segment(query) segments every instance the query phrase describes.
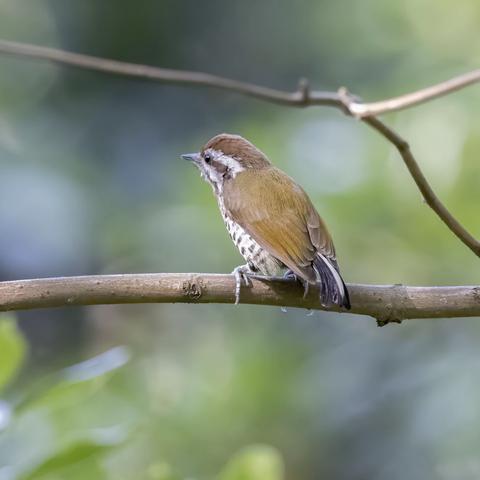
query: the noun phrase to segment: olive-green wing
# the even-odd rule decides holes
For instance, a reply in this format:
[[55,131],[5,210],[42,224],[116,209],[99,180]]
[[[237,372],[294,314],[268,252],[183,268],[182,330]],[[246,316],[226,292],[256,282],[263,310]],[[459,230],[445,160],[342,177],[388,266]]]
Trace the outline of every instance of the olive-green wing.
[[335,254],[330,235],[307,195],[292,179],[277,169],[272,167],[267,169],[257,170],[246,170],[224,184],[224,198],[225,208],[235,221],[260,245],[300,277],[312,283],[316,283],[316,275],[312,263],[318,251],[335,261]]

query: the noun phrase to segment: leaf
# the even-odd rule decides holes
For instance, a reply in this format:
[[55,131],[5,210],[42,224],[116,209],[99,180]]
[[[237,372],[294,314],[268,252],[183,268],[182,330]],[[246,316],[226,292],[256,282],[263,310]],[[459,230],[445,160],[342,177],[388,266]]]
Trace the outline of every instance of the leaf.
[[153,480],[181,480],[179,476],[174,472],[169,464],[165,462],[156,462],[147,467],[147,476]]
[[49,408],[57,407],[70,408],[79,403],[85,401],[101,389],[113,373],[125,365],[130,360],[130,353],[126,347],[118,346],[87,360],[67,368],[45,380],[17,405],[17,411],[40,406],[45,406]]
[[127,348],[123,346],[117,346],[94,357],[72,366],[64,370],[64,377],[70,382],[80,382],[102,376],[123,366],[130,360],[130,354]]
[[47,459],[31,471],[26,475],[22,477],[22,480],[31,480],[50,474],[59,473],[66,468],[74,466],[88,459],[93,459],[104,454],[116,445],[108,444],[103,444],[91,441],[83,441],[70,446]]
[[26,343],[24,337],[17,327],[15,319],[12,315],[0,315],[0,391],[7,383],[11,381],[19,369],[24,359],[26,351]]
[[219,480],[282,480],[284,477],[284,467],[282,458],[278,450],[273,447],[266,445],[253,445],[247,447],[236,454],[230,459],[222,471],[219,476]]
[[[35,411],[30,411],[23,415],[17,416],[14,414],[6,428],[0,434],[0,465],[4,470],[0,469],[0,473],[10,470],[16,475],[6,476],[7,479],[12,478],[17,478],[17,476],[26,473],[52,455],[55,450],[55,433],[45,411],[37,410]],[[0,479],[4,479],[0,474]]]

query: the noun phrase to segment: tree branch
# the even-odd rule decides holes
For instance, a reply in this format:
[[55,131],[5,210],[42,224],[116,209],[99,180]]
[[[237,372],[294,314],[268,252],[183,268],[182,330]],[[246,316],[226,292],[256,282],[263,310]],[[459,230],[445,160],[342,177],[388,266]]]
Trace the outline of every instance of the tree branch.
[[299,84],[299,89],[294,92],[287,92],[251,84],[201,72],[186,71],[162,68],[107,59],[64,51],[57,49],[22,43],[0,40],[0,53],[16,55],[45,60],[62,65],[67,65],[90,70],[164,83],[211,87],[222,89],[274,103],[287,106],[300,107],[315,105],[342,107],[342,101],[339,95],[334,92],[309,91],[302,80]]
[[[146,303],[221,303],[234,304],[235,281],[233,275],[182,273],[164,273],[160,274],[142,274],[108,275],[50,278],[0,282],[0,311],[82,305]],[[398,285],[387,286],[348,284],[352,305],[351,313],[373,316],[381,324],[415,318],[435,318],[480,316],[480,286],[413,287]],[[319,302],[318,293],[312,288],[307,298],[303,299],[303,287],[292,281],[283,279],[264,281],[260,279],[252,279],[252,287],[242,286],[241,303],[246,304],[281,306],[323,310]]]
[[441,83],[413,92],[396,97],[380,101],[369,103],[352,102],[349,108],[351,114],[358,118],[364,118],[400,110],[414,106],[454,92],[476,83],[480,82],[480,69],[478,69],[453,78]]
[[382,135],[394,145],[398,151],[411,175],[420,191],[425,201],[456,236],[460,240],[475,254],[480,257],[480,242],[473,237],[449,211],[436,195],[424,175],[414,157],[407,142],[377,118],[375,117],[368,117],[362,120]]
[[[343,88],[336,92],[311,91],[306,80],[300,80],[297,91],[286,92],[200,72],[189,72],[128,63],[68,52],[57,49],[0,40],[0,53],[18,55],[91,70],[167,83],[214,87],[282,105],[294,107],[325,106],[338,108],[348,115],[361,119],[396,147],[426,202],[455,235],[479,257],[480,243],[459,223],[438,198],[423,174],[406,141],[373,115],[403,109],[455,91],[480,81],[480,69],[436,85],[398,97],[372,103],[364,103]],[[76,305],[153,302],[234,303],[234,279],[228,275],[182,274],[145,274],[28,280],[0,283],[0,310],[9,310]],[[381,323],[411,318],[480,316],[480,287],[422,287],[349,285],[353,304],[351,312],[373,316]],[[306,308],[321,309],[318,299],[313,293],[303,300],[301,290],[284,280],[269,282],[253,279],[253,288],[242,288],[242,303],[277,305]]]
[[200,72],[184,71],[162,68],[107,59],[65,51],[58,49],[0,39],[0,53],[8,54],[46,60],[60,64],[113,74],[133,77],[167,83],[184,84],[219,88],[271,102],[283,105],[300,107],[313,106],[329,106],[344,109],[346,113],[357,118],[364,118],[408,108],[454,92],[476,83],[480,82],[480,69],[461,75],[432,86],[396,97],[370,103],[364,103],[357,97],[345,95],[345,89],[338,92],[311,91],[305,80],[300,81],[297,91],[289,92],[273,89]]
[[480,80],[480,70],[469,73],[440,84],[396,98],[373,103],[363,103],[344,88],[336,92],[311,91],[307,81],[303,79],[299,82],[298,90],[294,92],[286,92],[199,72],[182,71],[129,63],[68,52],[58,49],[7,41],[0,39],[0,53],[19,55],[37,59],[47,60],[55,63],[114,74],[128,76],[167,83],[192,85],[219,88],[273,103],[294,107],[327,106],[339,108],[347,114],[362,119],[396,147],[426,202],[457,237],[478,256],[480,256],[480,242],[473,237],[448,210],[436,195],[423,174],[408,145],[400,136],[372,115],[378,113],[384,113],[408,107],[450,93]]

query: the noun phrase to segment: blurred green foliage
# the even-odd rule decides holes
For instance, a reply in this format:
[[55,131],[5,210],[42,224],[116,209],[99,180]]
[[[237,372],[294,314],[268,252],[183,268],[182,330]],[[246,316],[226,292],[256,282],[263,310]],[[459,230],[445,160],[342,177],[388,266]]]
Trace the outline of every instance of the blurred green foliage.
[[[38,382],[28,394],[10,403],[0,403],[0,479],[43,480],[67,479],[145,478],[172,480],[187,478],[175,473],[171,466],[154,455],[141,468],[137,467],[129,474],[118,467],[115,457],[119,451],[124,455],[129,442],[150,441],[149,436],[140,433],[141,426],[147,424],[149,420],[138,404],[121,385],[118,377],[125,376],[130,355],[125,347],[117,347],[84,362],[67,368]],[[276,449],[262,445],[252,445],[234,456],[215,478],[219,480],[283,480],[283,462]],[[24,339],[13,318],[1,318],[0,323],[0,345],[2,354],[0,368],[2,378],[9,376],[20,366],[25,354]]]
[[6,385],[14,377],[21,365],[24,358],[25,350],[25,342],[22,335],[17,330],[13,317],[5,314],[0,317],[0,389]]
[[[271,480],[316,480],[320,478],[381,480],[479,478],[480,396],[478,376],[480,328],[479,319],[420,321],[379,329],[367,318],[261,307],[210,305],[137,305],[45,310],[18,313],[18,324],[4,316],[0,323],[0,480],[32,478]],[[79,274],[167,271],[229,272],[241,259],[227,236],[209,187],[177,156],[199,148],[208,138],[224,130],[247,137],[304,186],[332,231],[342,272],[349,283],[480,284],[478,263],[426,206],[394,149],[362,124],[326,108],[289,109],[219,91],[149,83],[6,56],[0,56],[0,279]],[[478,67],[480,6],[476,0],[337,1],[235,0],[115,0],[0,0],[0,33],[1,37],[134,62],[207,72],[292,91],[300,77],[310,78],[312,88],[335,90],[343,84],[367,100],[380,99],[422,87]],[[437,193],[463,223],[479,238],[479,89],[475,87],[384,118],[407,139]]]

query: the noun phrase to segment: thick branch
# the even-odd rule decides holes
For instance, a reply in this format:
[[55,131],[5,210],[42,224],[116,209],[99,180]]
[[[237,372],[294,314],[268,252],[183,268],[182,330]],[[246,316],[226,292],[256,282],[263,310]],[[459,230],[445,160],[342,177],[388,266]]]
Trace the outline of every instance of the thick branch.
[[[138,274],[50,278],[0,282],[0,311],[80,305],[142,303],[235,303],[235,281],[232,275],[180,273]],[[417,318],[432,318],[480,316],[480,286],[413,287],[398,285],[387,286],[350,284],[349,288],[352,304],[351,313],[372,316],[382,323]],[[248,304],[281,306],[311,309],[322,309],[318,299],[318,293],[313,290],[303,300],[303,288],[294,282],[280,279],[273,281],[253,279],[253,287],[242,287],[241,303]]]

